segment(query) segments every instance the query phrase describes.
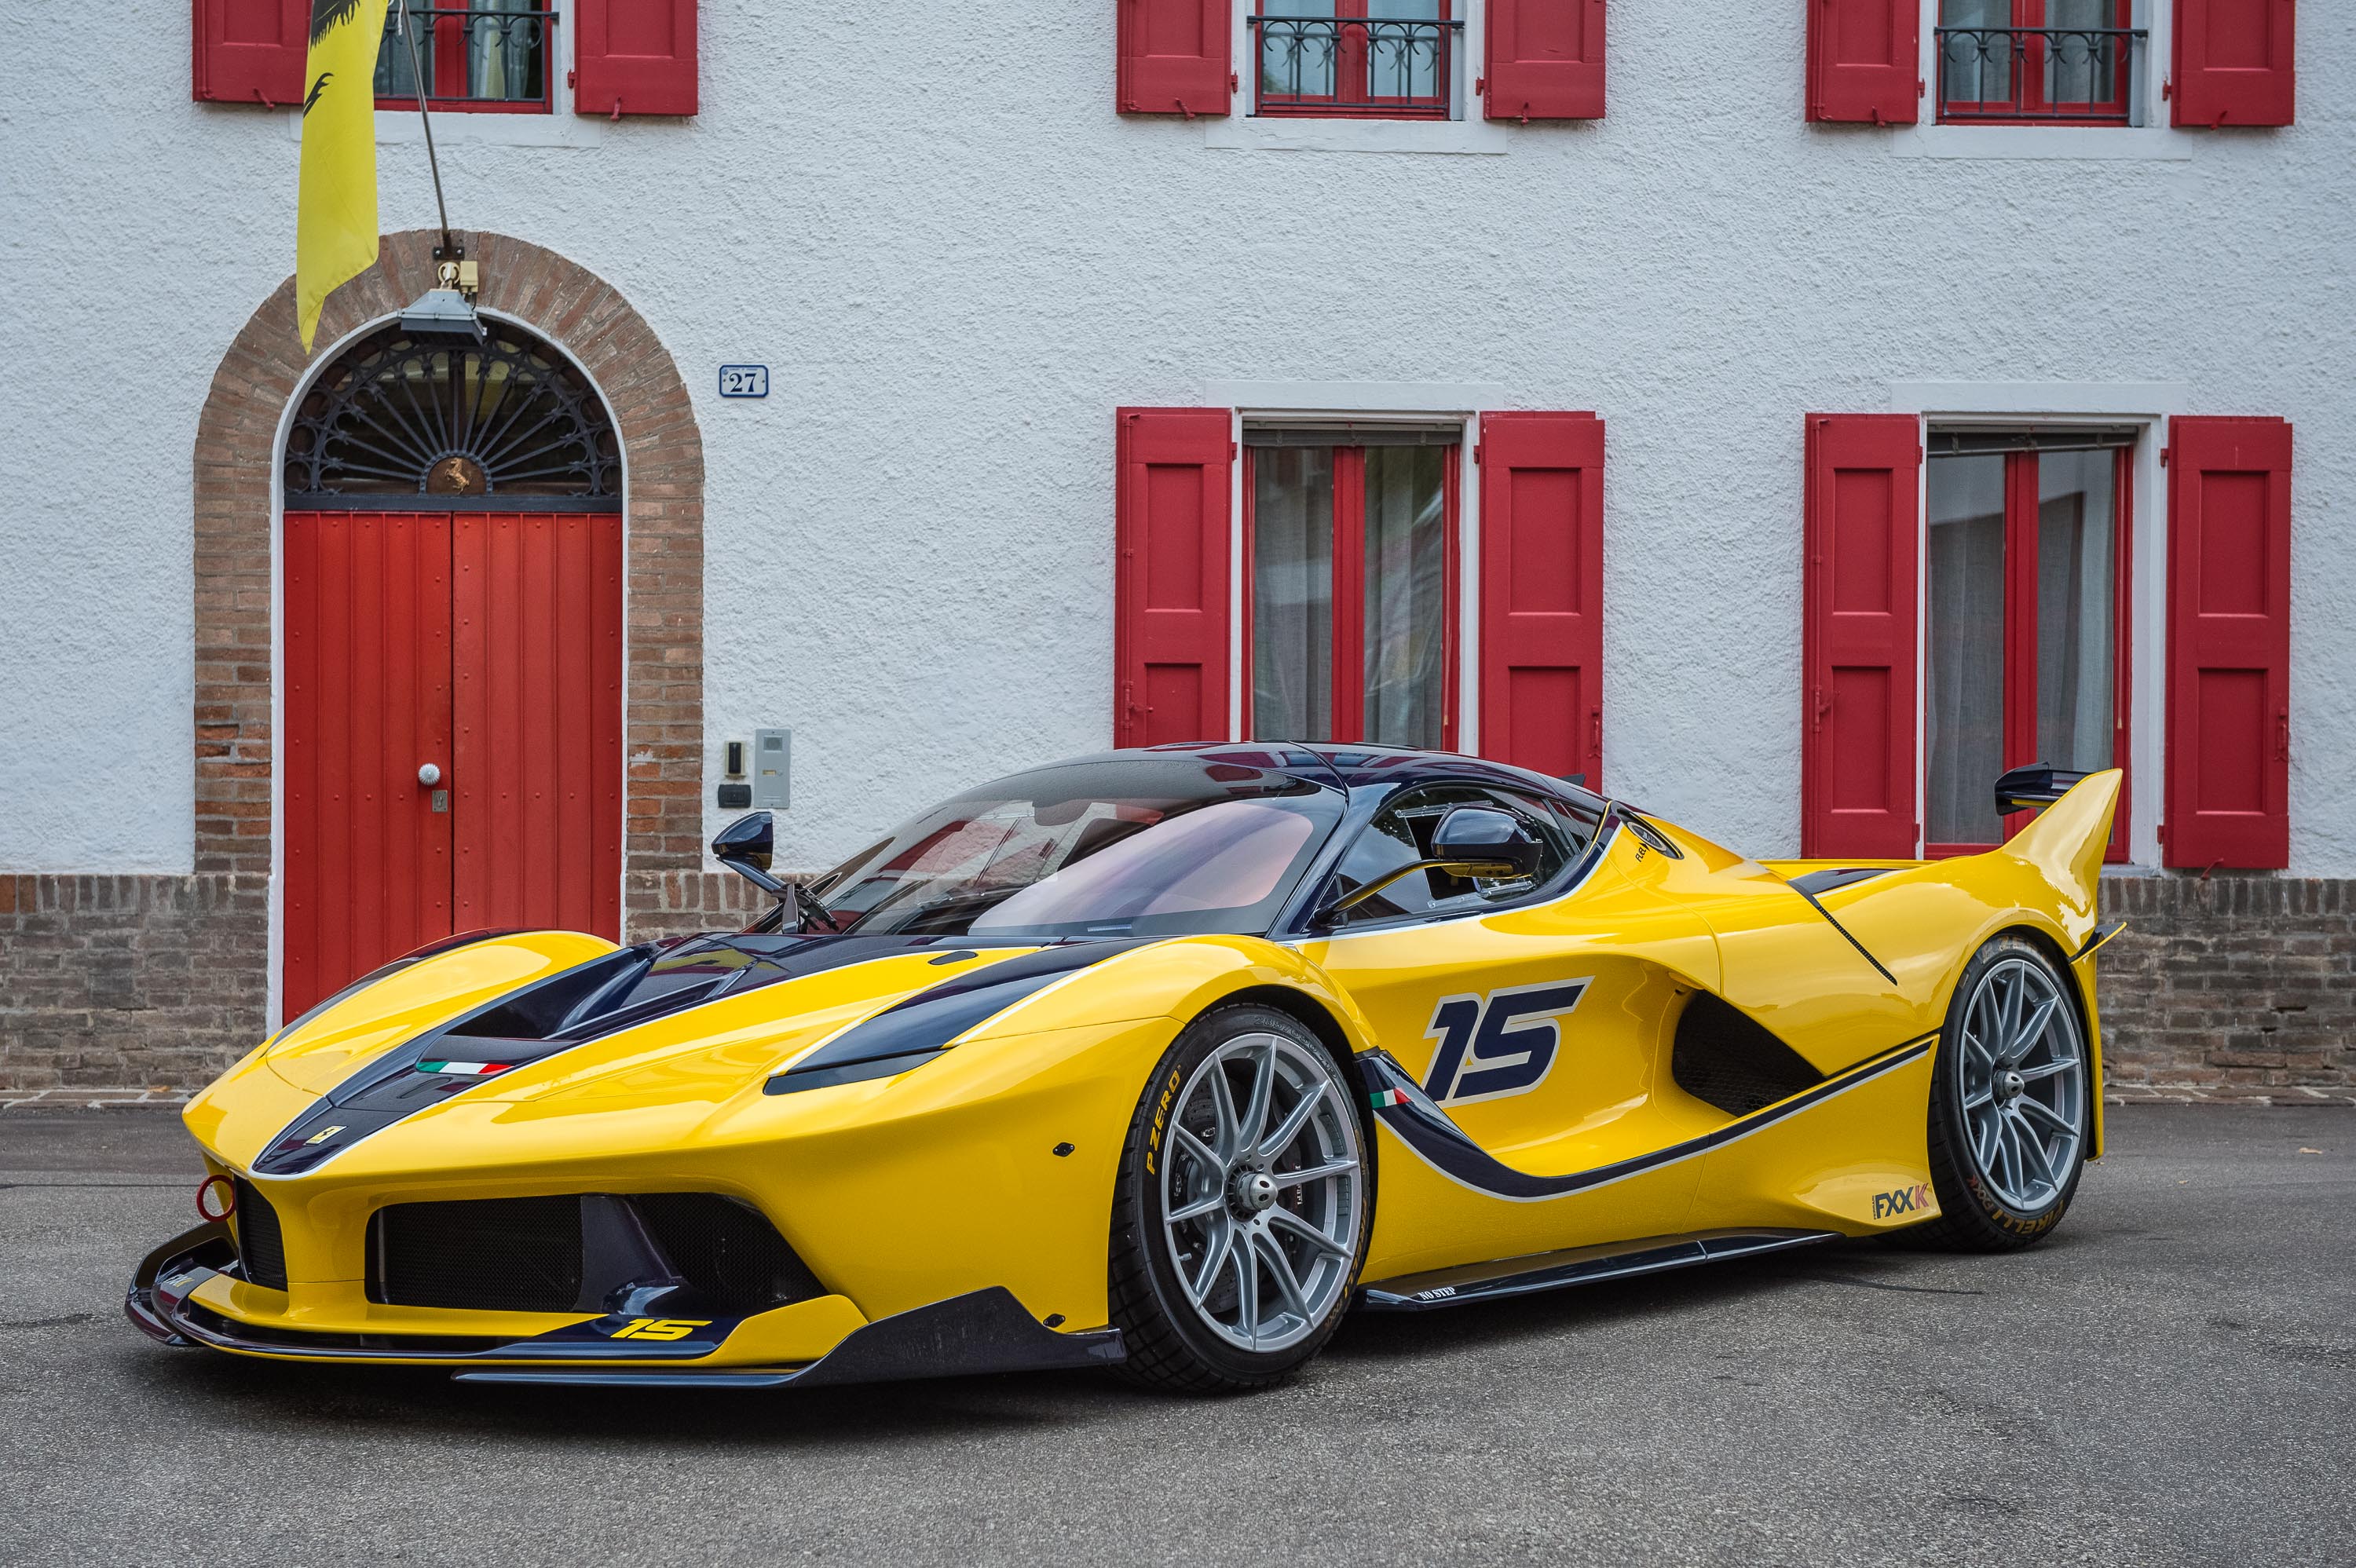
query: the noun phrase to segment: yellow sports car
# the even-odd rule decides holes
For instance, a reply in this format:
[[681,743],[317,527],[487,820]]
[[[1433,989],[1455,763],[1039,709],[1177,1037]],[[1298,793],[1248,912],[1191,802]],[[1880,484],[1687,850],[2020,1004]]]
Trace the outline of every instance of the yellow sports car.
[[128,1315],[157,1339],[260,1357],[444,1364],[470,1381],[762,1387],[1050,1367],[1113,1366],[1152,1385],[1203,1391],[1265,1384],[1313,1357],[1346,1310],[1412,1311],[1906,1228],[1960,1249],[2019,1248],[2058,1223],[2100,1138],[2096,887],[2120,777],[2016,769],[1997,784],[2000,809],[2040,812],[1997,851],[1936,863],[1757,861],[1562,781],[1468,757],[1376,748],[1258,743],[1110,752],[1016,774],[944,802],[806,887],[773,874],[766,815],[737,822],[713,849],[779,901],[748,931],[626,945],[557,931],[476,933],[412,955],[356,983],[262,1043],[186,1109],[210,1173],[197,1194],[204,1223],[151,1253],[130,1286]]

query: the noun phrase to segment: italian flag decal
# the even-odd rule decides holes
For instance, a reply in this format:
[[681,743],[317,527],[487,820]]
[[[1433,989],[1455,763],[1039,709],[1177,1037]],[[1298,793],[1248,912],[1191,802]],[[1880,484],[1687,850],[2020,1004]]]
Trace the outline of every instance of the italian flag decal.
[[421,1061],[417,1065],[417,1070],[423,1072],[455,1075],[490,1075],[509,1070],[511,1064],[487,1062],[446,1061]]
[[1404,1090],[1389,1089],[1374,1093],[1371,1096],[1372,1105],[1377,1109],[1408,1103],[1409,1097]]

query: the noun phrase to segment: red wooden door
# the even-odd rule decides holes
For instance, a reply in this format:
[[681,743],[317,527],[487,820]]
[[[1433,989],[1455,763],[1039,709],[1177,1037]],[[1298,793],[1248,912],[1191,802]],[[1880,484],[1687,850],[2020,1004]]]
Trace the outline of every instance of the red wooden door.
[[618,515],[461,515],[455,519],[455,889],[458,930],[519,925],[584,930],[610,938],[618,936],[622,791],[622,537]]
[[286,829],[283,1016],[293,1017],[390,958],[452,932],[452,815],[434,810],[434,790],[419,782],[421,765],[451,769],[451,525],[447,515],[333,512],[286,515],[284,527]]
[[[284,520],[286,876],[282,1016],[294,1016],[374,967],[438,937],[488,927],[561,927],[618,936],[622,791],[621,519],[613,514],[289,513]],[[419,768],[430,764],[442,775],[434,785],[420,783]]]

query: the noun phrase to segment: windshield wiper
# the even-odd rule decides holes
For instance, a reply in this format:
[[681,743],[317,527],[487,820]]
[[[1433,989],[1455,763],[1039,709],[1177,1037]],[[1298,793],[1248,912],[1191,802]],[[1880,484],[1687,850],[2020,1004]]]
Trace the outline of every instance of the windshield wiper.
[[[1010,887],[976,890],[970,888],[916,905],[910,909],[894,911],[893,932],[912,934],[957,934],[927,927],[926,923],[969,911],[973,914],[982,913],[1020,890]],[[861,918],[863,925],[889,906],[880,905]]]
[[845,928],[808,885],[798,880],[781,880],[780,901],[785,920],[798,933],[810,931],[814,921],[830,933],[841,933]]

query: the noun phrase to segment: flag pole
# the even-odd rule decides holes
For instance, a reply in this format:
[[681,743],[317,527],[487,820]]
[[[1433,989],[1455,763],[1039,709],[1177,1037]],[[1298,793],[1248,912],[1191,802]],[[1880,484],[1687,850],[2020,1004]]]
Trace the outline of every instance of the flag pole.
[[402,30],[412,64],[412,77],[436,201],[443,243],[437,261],[446,258],[455,261],[456,249],[451,237],[426,99],[423,89],[422,65],[417,48],[414,24],[408,0],[398,0],[402,19]]

